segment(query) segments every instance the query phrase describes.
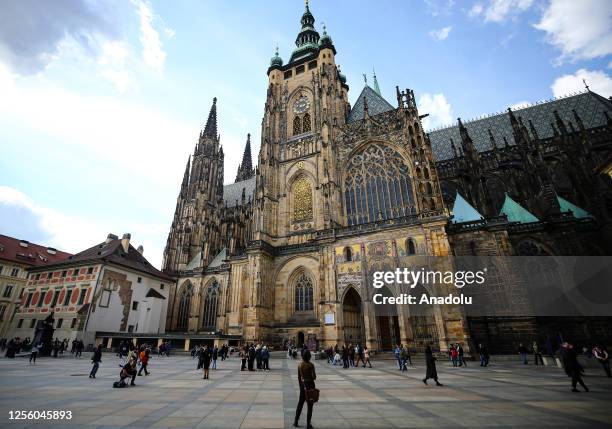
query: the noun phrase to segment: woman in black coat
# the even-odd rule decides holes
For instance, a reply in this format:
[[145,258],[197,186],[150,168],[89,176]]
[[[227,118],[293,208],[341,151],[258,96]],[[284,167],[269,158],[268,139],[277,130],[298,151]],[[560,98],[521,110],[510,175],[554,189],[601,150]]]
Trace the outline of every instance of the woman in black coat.
[[208,379],[209,377],[209,369],[211,361],[212,354],[210,348],[206,345],[205,345],[202,351],[203,367],[203,375],[204,373],[203,379]]
[[430,377],[435,381],[437,386],[443,386],[438,380],[437,372],[435,362],[436,358],[433,355],[430,345],[428,345],[425,350],[426,368],[426,377],[422,380],[427,386],[427,381]]

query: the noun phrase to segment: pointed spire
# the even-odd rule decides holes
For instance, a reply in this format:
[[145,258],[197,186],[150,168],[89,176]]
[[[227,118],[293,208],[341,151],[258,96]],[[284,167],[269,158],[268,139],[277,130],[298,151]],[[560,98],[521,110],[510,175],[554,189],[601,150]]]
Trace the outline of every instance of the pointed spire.
[[181,186],[181,195],[187,188],[189,183],[189,179],[191,160],[191,155],[189,155],[184,174],[183,180]]
[[203,135],[215,138],[217,137],[217,112],[216,107],[217,97],[213,98],[213,103],[211,108],[209,114],[203,133]]
[[377,77],[374,68],[373,69],[373,73],[374,91],[380,96],[382,96],[381,93],[377,79]]
[[249,179],[254,176],[254,171],[252,165],[251,147],[250,138],[250,134],[247,135],[247,140],[244,151],[242,161],[238,169],[237,175],[235,181],[237,182]]

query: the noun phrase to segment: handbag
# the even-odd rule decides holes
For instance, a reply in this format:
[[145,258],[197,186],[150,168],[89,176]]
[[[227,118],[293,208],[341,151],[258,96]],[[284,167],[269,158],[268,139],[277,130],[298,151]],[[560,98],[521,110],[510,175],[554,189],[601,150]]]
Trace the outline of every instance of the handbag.
[[301,372],[298,368],[299,375],[303,384],[305,393],[305,398],[308,403],[315,403],[319,401],[319,396],[320,392],[318,388],[307,389],[305,383],[304,379],[301,374]]

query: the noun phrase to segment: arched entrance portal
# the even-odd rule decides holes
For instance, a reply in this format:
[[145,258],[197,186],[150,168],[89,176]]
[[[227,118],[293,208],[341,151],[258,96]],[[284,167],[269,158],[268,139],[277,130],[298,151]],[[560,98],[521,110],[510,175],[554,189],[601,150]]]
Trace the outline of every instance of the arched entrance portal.
[[[410,320],[413,336],[413,347],[419,351],[424,351],[428,344],[433,344],[437,348],[439,344],[439,338],[435,315],[433,306],[429,305],[412,305],[410,311]],[[430,296],[428,292],[423,285],[419,284],[413,289],[412,296],[422,296],[423,294]]]
[[[378,327],[378,338],[381,351],[382,350],[392,350],[400,341],[400,334],[399,323],[396,305],[386,304],[381,305],[375,305],[376,316]],[[380,293],[385,297],[391,297],[393,296],[387,287],[380,288]]]
[[363,314],[360,296],[354,288],[350,287],[345,295],[343,302],[343,319],[344,339],[345,343],[361,344],[365,344],[365,340],[363,318]]

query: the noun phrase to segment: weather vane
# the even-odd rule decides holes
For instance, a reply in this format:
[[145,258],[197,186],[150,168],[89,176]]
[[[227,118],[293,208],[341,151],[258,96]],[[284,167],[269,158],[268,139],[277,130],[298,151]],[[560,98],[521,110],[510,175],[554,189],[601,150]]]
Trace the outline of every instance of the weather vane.
[[582,79],[584,84],[587,91],[590,91],[590,89],[585,79],[584,78]]

